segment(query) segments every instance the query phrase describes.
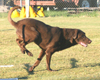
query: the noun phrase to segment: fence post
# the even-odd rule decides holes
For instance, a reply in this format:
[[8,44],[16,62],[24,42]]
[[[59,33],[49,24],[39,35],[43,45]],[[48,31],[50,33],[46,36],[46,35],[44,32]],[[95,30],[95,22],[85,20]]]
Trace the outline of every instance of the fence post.
[[2,5],[4,5],[4,0],[2,0]]
[[20,0],[20,5],[22,8],[22,0]]
[[25,0],[26,12],[26,16],[28,19],[29,15],[29,10],[30,0]]

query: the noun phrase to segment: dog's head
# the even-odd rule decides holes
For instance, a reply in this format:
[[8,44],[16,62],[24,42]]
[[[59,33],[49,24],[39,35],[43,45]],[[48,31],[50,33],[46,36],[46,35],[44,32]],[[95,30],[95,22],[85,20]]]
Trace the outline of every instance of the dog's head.
[[84,32],[80,30],[76,29],[64,29],[64,36],[66,40],[69,40],[72,44],[74,39],[78,45],[79,44],[85,47],[87,47],[89,43],[90,44],[92,41],[88,38],[86,37]]
[[85,47],[87,47],[89,43],[90,44],[92,41],[88,38],[87,38],[84,32],[80,30],[77,30],[77,34],[75,35],[77,35],[75,39],[76,42],[81,45]]

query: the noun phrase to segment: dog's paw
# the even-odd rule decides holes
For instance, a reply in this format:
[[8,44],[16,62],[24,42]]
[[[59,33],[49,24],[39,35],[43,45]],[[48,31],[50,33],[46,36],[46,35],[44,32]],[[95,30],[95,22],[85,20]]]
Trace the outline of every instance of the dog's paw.
[[29,69],[29,72],[32,72],[33,70],[33,68],[31,66]]
[[27,55],[32,56],[34,55],[30,52],[31,51],[26,50]]
[[25,54],[25,50],[20,49],[22,50],[20,51],[24,54]]
[[27,53],[28,55],[33,57],[33,54],[29,52]]

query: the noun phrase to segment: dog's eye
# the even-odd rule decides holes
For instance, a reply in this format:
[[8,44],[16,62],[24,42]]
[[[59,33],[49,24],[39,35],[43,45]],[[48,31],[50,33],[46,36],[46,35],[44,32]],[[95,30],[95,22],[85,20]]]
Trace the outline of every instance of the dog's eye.
[[85,38],[84,34],[82,37],[83,38]]

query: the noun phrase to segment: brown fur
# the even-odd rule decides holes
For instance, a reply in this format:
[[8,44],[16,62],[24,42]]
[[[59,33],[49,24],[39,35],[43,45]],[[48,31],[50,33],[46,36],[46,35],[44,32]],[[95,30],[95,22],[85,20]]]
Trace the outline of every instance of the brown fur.
[[35,42],[41,49],[40,55],[39,55],[37,60],[33,66],[31,67],[30,67],[29,71],[31,71],[37,66],[38,66],[44,55],[46,54],[47,70],[52,71],[52,68],[51,70],[50,65],[51,57],[54,52],[62,50],[68,48],[77,44],[80,44],[86,47],[86,46],[88,46],[86,45],[91,43],[91,40],[90,39],[86,37],[84,32],[78,29],[69,29],[65,28],[53,27],[46,24],[40,21],[33,19],[28,18],[21,20],[17,22],[14,22],[11,18],[11,13],[16,9],[20,8],[21,7],[17,6],[13,8],[9,11],[8,15],[8,19],[11,24],[16,28],[16,33],[18,37],[18,39],[16,39],[17,44],[18,44],[21,49],[22,53],[25,54],[25,51],[29,56],[33,56],[32,53],[25,48],[26,45],[31,42]]

